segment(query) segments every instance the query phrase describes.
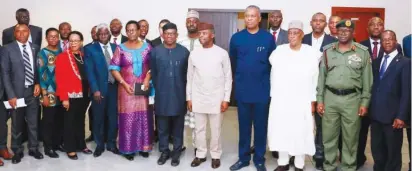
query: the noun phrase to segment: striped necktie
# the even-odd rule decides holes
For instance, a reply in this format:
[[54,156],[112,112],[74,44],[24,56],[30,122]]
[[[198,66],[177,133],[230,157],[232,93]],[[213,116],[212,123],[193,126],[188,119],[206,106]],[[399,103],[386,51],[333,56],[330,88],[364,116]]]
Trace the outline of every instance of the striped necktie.
[[25,70],[25,81],[30,85],[32,85],[34,80],[34,76],[33,71],[29,54],[27,51],[26,47],[28,46],[24,45],[22,46],[23,48],[23,55]]

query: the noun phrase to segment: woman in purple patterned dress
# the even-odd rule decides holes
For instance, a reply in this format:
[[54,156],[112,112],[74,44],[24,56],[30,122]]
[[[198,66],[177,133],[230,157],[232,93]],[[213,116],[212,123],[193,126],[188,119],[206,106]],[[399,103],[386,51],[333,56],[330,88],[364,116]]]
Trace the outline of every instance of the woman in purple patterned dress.
[[149,66],[149,53],[151,49],[150,45],[138,39],[140,27],[136,21],[129,21],[126,25],[126,32],[128,37],[128,41],[118,46],[114,54],[109,67],[114,77],[120,84],[118,92],[118,103],[119,150],[127,160],[133,160],[135,155],[137,152],[144,157],[148,157],[149,153],[152,149],[153,135],[153,118],[152,113],[148,112],[148,97],[144,96],[138,96],[134,95],[134,83],[143,83],[146,90],[149,86],[150,77]]

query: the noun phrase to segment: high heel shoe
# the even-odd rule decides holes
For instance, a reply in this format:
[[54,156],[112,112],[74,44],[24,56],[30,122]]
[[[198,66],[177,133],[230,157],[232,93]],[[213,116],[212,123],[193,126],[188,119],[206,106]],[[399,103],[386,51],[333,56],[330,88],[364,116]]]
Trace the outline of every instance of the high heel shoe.
[[73,155],[69,155],[71,154],[67,153],[68,158],[73,160],[77,160],[78,158],[77,154],[76,153]]

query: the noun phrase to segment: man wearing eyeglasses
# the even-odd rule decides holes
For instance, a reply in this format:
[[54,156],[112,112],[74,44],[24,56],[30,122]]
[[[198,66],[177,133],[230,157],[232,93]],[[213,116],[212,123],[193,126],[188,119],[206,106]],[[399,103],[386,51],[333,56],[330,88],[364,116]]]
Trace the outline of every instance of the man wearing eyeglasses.
[[325,171],[337,170],[338,143],[340,132],[342,132],[342,137],[343,145],[341,166],[342,170],[349,171],[355,171],[357,166],[356,158],[359,135],[362,117],[366,116],[370,100],[372,83],[373,78],[371,65],[372,61],[366,47],[353,41],[354,23],[350,20],[342,20],[336,26],[338,33],[338,42],[325,46],[319,72],[317,92],[317,113],[322,116],[322,131],[325,158],[323,166]]

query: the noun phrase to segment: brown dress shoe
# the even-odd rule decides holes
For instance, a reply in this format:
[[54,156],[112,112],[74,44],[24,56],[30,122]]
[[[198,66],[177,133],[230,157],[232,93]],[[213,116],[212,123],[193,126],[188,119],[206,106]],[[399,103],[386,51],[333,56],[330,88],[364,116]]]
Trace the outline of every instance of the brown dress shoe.
[[7,149],[4,149],[0,150],[0,157],[1,157],[5,160],[11,160],[13,156],[14,155],[11,155]]
[[216,169],[220,167],[221,163],[220,164],[220,159],[212,159],[211,167],[214,169]]
[[192,167],[196,167],[200,165],[202,163],[206,161],[206,158],[197,158],[197,157],[192,161],[191,166]]
[[1,159],[0,162],[0,166],[4,166],[4,163]]

